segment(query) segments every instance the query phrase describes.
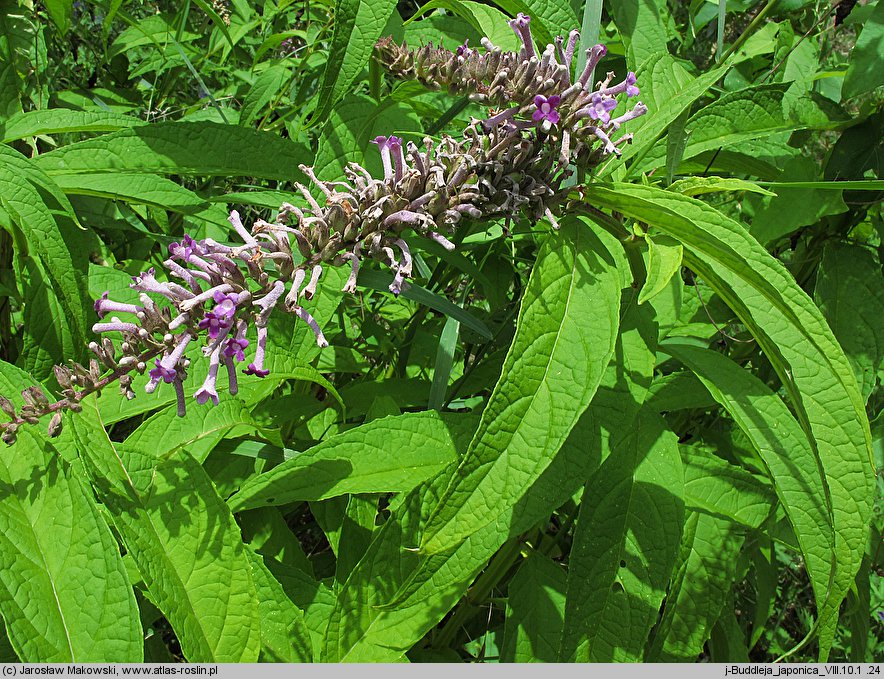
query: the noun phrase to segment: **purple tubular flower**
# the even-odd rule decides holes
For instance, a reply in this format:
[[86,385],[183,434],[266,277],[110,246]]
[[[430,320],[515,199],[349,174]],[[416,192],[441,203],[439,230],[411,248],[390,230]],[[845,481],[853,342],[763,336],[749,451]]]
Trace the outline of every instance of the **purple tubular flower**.
[[380,153],[384,169],[385,181],[389,181],[393,178],[394,174],[391,156],[391,148],[390,141],[396,137],[389,138],[382,136],[378,136],[371,142],[377,145]]
[[135,314],[142,310],[142,307],[136,305],[117,302],[108,299],[109,292],[105,291],[99,299],[95,301],[94,308],[100,319],[103,319],[108,312],[121,312]]
[[509,109],[506,109],[486,119],[481,122],[483,128],[487,131],[491,130],[494,127],[503,123],[511,121],[516,113],[519,111],[519,107],[514,107]]
[[180,382],[180,378],[178,374],[177,367],[188,345],[193,338],[189,333],[183,333],[178,336],[178,343],[172,351],[161,359],[156,358],[156,367],[148,372],[151,379],[145,387],[146,393],[153,393],[161,380],[167,383],[175,381]]
[[646,114],[648,111],[648,107],[641,102],[637,102],[633,109],[610,121],[615,131],[624,123]]
[[177,371],[173,368],[168,368],[164,366],[161,359],[157,358],[155,362],[155,367],[148,372],[152,382],[160,383],[161,380],[167,383],[173,382],[177,376]]
[[216,291],[213,296],[216,305],[212,312],[219,316],[228,319],[232,319],[236,312],[239,299],[239,295],[235,293],[227,293]]
[[533,38],[530,29],[530,16],[519,13],[515,19],[509,21],[508,23],[522,43],[528,59],[535,56],[535,52],[533,44]]
[[134,323],[125,323],[120,321],[114,316],[110,322],[93,324],[92,331],[97,334],[108,332],[124,332],[137,333],[139,329],[138,325]]
[[[626,93],[627,97],[639,96],[640,92],[639,88],[635,84],[637,81],[636,74],[630,70],[623,81],[612,87],[607,87],[604,82],[598,93],[604,96],[614,96],[622,93]],[[612,73],[608,73],[609,77],[614,75]]]
[[231,325],[230,321],[226,317],[216,314],[213,310],[205,314],[203,318],[198,322],[198,327],[203,330],[208,329],[208,335],[211,340],[215,340],[228,331]]
[[270,371],[263,368],[265,356],[267,337],[267,326],[257,326],[257,344],[255,357],[254,361],[249,363],[247,367],[243,372],[248,375],[254,375],[263,378],[270,374]]
[[440,244],[444,248],[449,251],[453,251],[456,246],[450,241],[442,235],[436,232],[430,232],[426,234],[430,239]]
[[585,111],[590,118],[606,124],[610,121],[610,111],[616,108],[617,104],[616,99],[603,97],[599,93],[594,93],[591,98],[591,102],[589,106],[581,110],[581,112]]
[[177,402],[177,417],[184,417],[186,414],[186,403],[182,379],[175,379],[173,382],[173,386],[175,390]]
[[229,338],[224,346],[223,353],[226,358],[233,359],[240,362],[245,360],[244,351],[249,345],[249,341],[244,338]]
[[405,163],[402,142],[400,138],[393,136],[389,137],[389,147],[393,157],[394,167],[394,178],[396,182],[401,181],[405,169]]
[[192,297],[179,305],[180,311],[184,312],[189,311],[198,306],[211,299],[213,299],[218,292],[225,293],[229,292],[233,289],[230,284],[224,283]]
[[[146,271],[137,276],[132,277],[133,282],[130,284],[130,288],[140,292],[155,293],[162,295],[174,303],[187,297],[181,295],[179,290],[173,290],[168,283],[161,283],[155,279],[155,269],[152,267]],[[193,293],[187,293],[189,296]]]
[[248,231],[242,224],[238,211],[234,210],[229,215],[228,220],[246,244],[251,245],[257,242],[255,238]]
[[554,125],[558,123],[560,119],[559,113],[555,110],[559,104],[561,99],[559,95],[552,95],[548,98],[542,95],[538,95],[533,99],[536,109],[532,115],[532,119],[536,122],[544,120]]
[[169,245],[169,249],[170,255],[174,258],[179,258],[187,262],[193,255],[202,255],[207,253],[203,243],[196,241],[188,235],[186,233],[181,243],[174,242]]
[[238,381],[236,368],[233,359],[224,355],[222,358],[227,368],[228,374],[228,392],[232,395],[238,394]]
[[173,275],[175,275],[184,280],[196,294],[200,293],[202,290],[197,279],[198,278],[206,282],[211,281],[211,276],[204,271],[200,270],[194,271],[183,267],[170,258],[163,262]]
[[627,77],[625,81],[626,85],[625,91],[628,97],[638,96],[640,92],[639,88],[635,86],[637,79],[635,73],[630,71],[627,75]]
[[406,242],[401,239],[395,239],[394,244],[402,251],[402,259],[394,266],[395,272],[393,281],[388,288],[394,295],[398,296],[402,290],[402,285],[406,277],[410,277],[412,272],[412,259],[410,251]]
[[586,64],[583,72],[578,79],[582,86],[586,87],[592,77],[595,69],[599,62],[607,53],[606,45],[598,44],[586,50],[587,59]]
[[223,355],[226,359],[240,361],[245,361],[244,351],[249,345],[249,341],[244,337],[247,329],[247,323],[241,319],[237,323],[237,329],[234,337],[229,338],[224,346]]
[[569,34],[569,39],[564,54],[564,62],[566,66],[570,67],[575,49],[579,41],[580,35],[579,30],[572,30]]
[[329,346],[329,344],[321,330],[316,320],[306,310],[299,306],[298,306],[291,310],[302,320],[308,324],[316,336],[317,344],[320,348],[325,348]]
[[306,300],[311,300],[315,295],[319,279],[323,271],[322,266],[317,264],[312,268],[310,280],[304,288],[302,293]]
[[206,379],[201,387],[194,395],[198,404],[202,405],[211,400],[215,406],[219,404],[219,399],[216,388],[216,384],[217,374],[220,363],[220,352],[218,348],[211,354],[209,370]]
[[600,141],[602,141],[604,145],[603,153],[610,154],[612,153],[620,157],[621,151],[613,143],[603,130],[597,127],[591,127],[590,129]]
[[468,39],[466,39],[463,45],[459,45],[456,50],[457,56],[462,57],[466,57],[473,53],[473,51],[468,45]]
[[345,261],[349,260],[351,263],[351,272],[342,290],[344,292],[355,294],[360,262],[356,254],[348,252],[343,254],[343,260]]

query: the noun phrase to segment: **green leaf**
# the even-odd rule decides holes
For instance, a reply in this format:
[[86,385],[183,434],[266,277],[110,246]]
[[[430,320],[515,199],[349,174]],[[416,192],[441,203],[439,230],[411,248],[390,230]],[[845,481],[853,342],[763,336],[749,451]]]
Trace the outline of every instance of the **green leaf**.
[[666,52],[669,38],[666,26],[669,19],[665,0],[620,0],[611,4],[610,8],[621,39],[627,47],[627,60],[629,64],[640,65],[650,58]]
[[718,619],[735,577],[737,558],[745,536],[728,520],[704,513],[689,511],[685,523],[678,563],[672,581],[663,614],[647,657],[648,662],[695,662],[710,634],[713,626]]
[[74,173],[53,175],[53,179],[63,191],[69,194],[94,196],[138,204],[149,205],[178,212],[192,213],[207,207],[208,203],[193,192],[168,179],[151,174],[124,172],[103,172],[95,174]]
[[72,144],[41,155],[33,160],[34,164],[48,174],[95,173],[115,171],[184,175],[248,176],[269,179],[291,180],[302,177],[297,165],[311,161],[311,155],[308,149],[274,133],[257,131],[234,125],[227,125],[211,122],[172,122],[153,124],[120,131]]
[[141,449],[112,442],[105,432],[93,397],[83,400],[83,412],[72,420],[81,455],[102,502],[106,507],[154,602],[172,625],[186,658],[193,662],[256,662],[260,645],[260,622],[257,593],[248,554],[241,540],[239,528],[202,467],[181,448],[161,458],[150,453],[149,448]]
[[749,439],[768,470],[776,492],[791,523],[802,552],[813,587],[818,607],[825,601],[833,568],[835,541],[825,478],[819,472],[820,462],[800,426],[784,402],[756,377],[722,354],[709,350],[669,341],[661,345],[661,349],[679,360],[694,371],[709,392],[728,412]]
[[[64,318],[57,319],[56,329],[59,346],[65,349],[67,355],[58,357],[59,363],[68,358],[79,358],[82,354],[86,335],[85,322],[90,304],[87,297],[85,276],[74,266],[74,258],[56,220],[26,172],[39,173],[22,157],[9,147],[0,146],[0,157],[4,161],[0,168],[0,180],[6,186],[0,195],[0,204],[10,215],[24,236],[27,246],[38,260],[51,285],[51,294],[55,296],[64,314]],[[44,181],[51,184],[51,180],[42,175]],[[21,256],[27,256],[27,252],[21,252]],[[23,172],[22,165],[28,167]]]
[[178,417],[176,405],[170,406],[149,418],[125,439],[125,445],[141,449],[150,448],[157,457],[162,457],[182,447],[201,464],[213,448],[230,430],[239,425],[255,425],[242,399],[229,397],[217,406],[209,405],[200,406],[195,401],[191,401],[187,417]]
[[[769,199],[760,199],[753,198],[752,202],[759,205],[755,209],[750,231],[761,244],[767,244],[788,235],[800,227],[816,224],[823,216],[847,212],[848,209],[837,186],[833,186],[833,190],[820,190],[812,188],[794,188],[779,186],[777,190],[777,196]],[[783,175],[795,179],[816,179],[819,172],[817,163],[807,158],[801,157],[788,160],[783,167]],[[841,182],[831,182],[836,185]]]
[[455,318],[447,318],[439,340],[433,374],[433,379],[428,401],[429,409],[441,410],[445,401],[451,374],[454,356],[458,340],[460,324]]
[[649,235],[645,235],[645,240],[648,246],[647,277],[639,295],[638,302],[640,304],[654,297],[668,287],[670,280],[681,270],[683,249],[681,243],[665,236],[653,238]]
[[69,330],[63,321],[64,311],[49,282],[49,278],[38,260],[24,256],[20,261],[21,267],[17,273],[25,305],[22,313],[23,325],[21,329],[21,349],[16,363],[37,379],[42,380],[52,375],[52,366],[63,361],[80,347],[75,347]]
[[[586,192],[588,199],[650,224],[681,241],[685,247],[685,260],[726,302],[755,337],[781,379],[811,445],[815,447],[828,482],[834,520],[836,568],[833,581],[820,615],[820,659],[824,662],[830,648],[839,607],[860,564],[873,495],[874,468],[871,456],[871,440],[864,405],[850,366],[820,312],[779,262],[771,256],[738,224],[702,202],[651,187],[617,184],[610,187],[590,186]],[[823,498],[809,494],[806,502],[825,502]]]
[[616,662],[641,660],[648,633],[655,623],[676,558],[684,515],[684,480],[676,436],[665,427],[662,417],[643,407],[630,428],[620,434],[620,440],[612,444],[612,452],[586,484],[569,561],[567,596],[560,659],[581,662]]
[[45,0],[44,4],[53,22],[57,27],[62,35],[66,33],[70,25],[73,12],[73,0]]
[[313,651],[311,637],[304,620],[303,612],[289,599],[282,586],[267,568],[262,557],[250,550],[246,550],[250,562],[252,578],[255,584],[258,597],[258,611],[260,616],[261,638],[261,659],[265,662],[281,662],[288,663],[313,661]]
[[336,0],[334,14],[335,19],[328,59],[318,94],[318,103],[311,120],[324,122],[339,100],[350,90],[351,86],[367,63],[381,34],[396,7],[396,0],[376,0],[372,2],[364,0]]
[[699,408],[706,409],[717,404],[708,391],[694,374],[688,371],[681,371],[655,378],[649,390],[647,404],[661,414],[674,411]]
[[685,472],[685,501],[688,508],[727,518],[736,523],[755,529],[770,515],[774,497],[768,485],[741,468],[730,464],[710,452],[682,444],[680,450]]
[[[138,608],[116,543],[90,495],[57,452],[29,430],[20,431],[13,454],[0,457],[0,605],[12,645],[23,662],[142,662],[143,643]],[[3,391],[10,387],[4,365]]]
[[881,66],[884,55],[884,3],[877,1],[873,13],[864,24],[854,47],[851,53],[849,66],[842,88],[842,96],[847,99],[870,91],[884,84],[884,73]]
[[263,108],[272,101],[289,77],[291,72],[285,62],[280,62],[271,65],[259,74],[244,98],[240,113],[240,125],[249,126],[260,114]]
[[383,170],[377,146],[371,142],[379,135],[386,136],[408,131],[420,132],[420,123],[409,105],[389,98],[379,105],[372,98],[359,94],[351,94],[335,107],[322,129],[314,165],[314,170],[321,179],[336,181],[342,176],[348,163],[355,162],[365,167],[374,176],[383,176]]
[[566,579],[566,571],[551,559],[534,552],[522,564],[509,582],[504,639],[501,649],[501,660],[508,662],[556,662],[564,616]]
[[430,411],[382,418],[332,437],[249,481],[228,501],[234,512],[271,504],[279,505],[298,500],[318,500],[351,493],[397,492],[409,490],[436,473],[454,460],[456,455],[449,423],[455,416]]
[[593,396],[613,352],[619,322],[620,274],[618,269],[619,243],[579,221],[571,220],[547,238],[532,272],[520,312],[516,336],[473,441],[427,524],[420,549],[430,553],[447,550],[479,529],[511,514],[514,506],[546,468]]
[[[492,340],[494,335],[487,325],[470,313],[441,295],[430,291],[423,287],[414,283],[406,281],[402,286],[401,297],[424,305],[448,317],[453,318],[466,327],[474,331],[487,340]],[[359,286],[383,292],[389,292],[389,286],[393,279],[393,275],[387,272],[371,270],[360,270],[357,282]]]
[[[691,133],[684,154],[686,160],[706,151],[714,151],[721,147],[726,148],[744,141],[760,138],[781,132],[789,132],[799,129],[828,129],[836,127],[849,120],[848,115],[835,104],[812,92],[789,107],[786,98],[788,84],[775,83],[754,86],[726,94],[716,101],[703,108],[689,119],[686,126]],[[659,142],[651,149],[640,165],[640,170],[665,166],[666,144]]]
[[654,364],[654,354],[647,345],[657,336],[647,306],[637,307],[631,297],[623,303],[621,330],[615,352],[631,365],[627,376],[612,363],[608,365],[595,398],[550,463],[511,513],[472,535],[456,549],[441,555],[422,556],[408,548],[419,543],[422,523],[450,476],[445,473],[416,490],[400,506],[390,506],[394,516],[381,527],[368,551],[339,594],[336,610],[326,634],[323,660],[397,659],[433,627],[458,600],[475,576],[507,539],[521,534],[540,521],[547,521],[551,511],[573,496],[599,462],[609,432],[625,430],[635,412],[650,382]]
[[508,17],[494,7],[467,0],[431,0],[419,9],[417,13],[406,22],[406,26],[419,17],[435,9],[443,9],[465,20],[481,35],[489,38],[493,44],[504,50],[518,50],[521,43],[507,23]]
[[74,132],[110,132],[145,124],[140,119],[117,113],[98,111],[78,111],[66,109],[44,109],[19,113],[12,116],[0,125],[0,136],[4,143],[32,136]]
[[830,243],[825,247],[818,271],[814,297],[833,332],[846,354],[854,370],[864,403],[868,400],[879,379],[884,359],[884,277],[880,263],[872,250],[859,246],[840,243]]
[[[637,70],[637,76],[642,86],[642,100],[649,108],[648,114],[628,123],[630,132],[636,133],[634,144],[624,146],[622,158],[642,158],[652,148],[659,137],[669,130],[679,117],[688,113],[692,104],[704,94],[728,70],[725,65],[695,78],[677,61],[667,53],[663,52],[650,57]],[[685,134],[692,134],[693,128],[688,125]]]
[[762,195],[773,196],[777,194],[761,187],[756,183],[736,178],[708,177],[693,176],[676,181],[669,186],[668,190],[692,197],[709,193],[732,191],[757,193]]
[[510,517],[502,517],[473,534],[454,550],[440,555],[422,555],[412,547],[419,543],[422,523],[434,500],[443,492],[449,475],[444,473],[414,491],[399,505],[391,508],[394,514],[377,532],[366,554],[351,574],[346,585],[339,591],[325,636],[322,661],[396,661],[432,628],[458,600],[476,575],[509,537],[518,535],[549,516],[551,507],[559,506],[573,495],[596,462],[592,454],[587,454],[586,442],[591,441],[593,420],[588,413],[582,417],[550,464],[518,504]]

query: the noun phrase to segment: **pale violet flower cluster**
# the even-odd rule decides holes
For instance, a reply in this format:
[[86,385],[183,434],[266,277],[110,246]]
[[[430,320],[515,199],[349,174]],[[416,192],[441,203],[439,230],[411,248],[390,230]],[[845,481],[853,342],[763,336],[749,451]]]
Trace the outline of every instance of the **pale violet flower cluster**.
[[94,304],[100,321],[91,328],[101,339],[89,345],[95,357],[88,365],[55,366],[63,397],[53,403],[37,386],[25,390],[21,407],[0,396],[0,407],[12,420],[0,425],[3,441],[14,442],[18,427],[50,414],[49,434],[60,432],[62,410],[79,411],[82,398],[117,381],[124,396],[134,398],[133,374],[147,374],[147,393],[168,384],[176,393],[179,416],[186,412],[185,382],[191,359],[199,354],[208,363],[207,376],[192,396],[197,404],[219,403],[218,377],[223,365],[230,394],[237,394],[239,374],[255,378],[267,377],[268,321],[276,309],[295,315],[309,327],[320,347],[329,345],[321,328],[302,303],[316,294],[326,267],[349,267],[344,293],[356,292],[360,267],[370,259],[392,270],[391,293],[404,292],[414,271],[410,240],[426,238],[449,250],[456,248],[458,229],[465,220],[503,220],[506,232],[511,220],[548,221],[553,227],[571,188],[565,181],[576,169],[587,172],[632,139],[629,134],[611,138],[624,124],[648,111],[642,103],[616,116],[617,107],[639,93],[634,72],[614,85],[612,72],[591,88],[589,80],[606,49],[600,44],[587,51],[587,64],[580,74],[572,74],[572,59],[580,35],[575,31],[538,54],[532,42],[529,17],[520,15],[509,23],[523,43],[519,52],[505,52],[483,39],[483,53],[464,44],[454,52],[430,46],[413,51],[383,39],[377,46],[378,55],[395,76],[416,78],[431,87],[442,87],[499,108],[483,120],[473,119],[460,136],[425,137],[420,143],[382,135],[372,140],[381,156],[384,177],[375,177],[359,164],[350,162],[337,182],[320,180],[309,166],[300,166],[320,200],[302,183],[294,183],[303,200],[301,207],[284,202],[273,222],[257,220],[248,229],[234,209],[228,220],[241,243],[228,244],[186,237],[170,246],[163,281],[153,268],[134,277],[130,287],[138,293],[138,304],[117,302],[106,292]]

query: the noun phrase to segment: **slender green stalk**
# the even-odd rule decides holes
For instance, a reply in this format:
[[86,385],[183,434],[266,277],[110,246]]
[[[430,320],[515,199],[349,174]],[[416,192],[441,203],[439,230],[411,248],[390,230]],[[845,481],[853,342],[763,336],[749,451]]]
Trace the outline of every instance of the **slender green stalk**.
[[[602,0],[586,0],[582,20],[580,42],[576,54],[575,74],[580,74],[585,66],[587,57],[586,50],[599,42],[601,17],[603,3]],[[574,186],[578,181],[583,182],[583,178],[575,173],[563,180],[563,186]],[[594,81],[594,71],[589,80],[590,86]]]
[[521,557],[521,544],[518,537],[508,540],[492,559],[488,567],[478,578],[450,619],[446,623],[433,641],[433,645],[437,648],[447,648],[451,645],[457,632],[475,615],[477,609],[475,605],[484,600],[492,591],[495,586],[504,578],[511,568]]
[[[599,42],[602,7],[603,3],[602,0],[586,0],[584,7],[581,29],[581,38],[579,48],[577,51],[576,73],[581,73],[586,63],[586,50]],[[593,83],[592,76],[588,82]]]
[[750,23],[737,39],[720,58],[720,61],[724,62],[753,34],[758,26],[763,22],[767,15],[777,2],[777,0],[768,0],[767,4],[763,8]]
[[725,21],[727,9],[727,0],[719,0],[718,11],[717,34],[717,44],[716,53],[717,61],[721,61],[724,48],[724,39]]

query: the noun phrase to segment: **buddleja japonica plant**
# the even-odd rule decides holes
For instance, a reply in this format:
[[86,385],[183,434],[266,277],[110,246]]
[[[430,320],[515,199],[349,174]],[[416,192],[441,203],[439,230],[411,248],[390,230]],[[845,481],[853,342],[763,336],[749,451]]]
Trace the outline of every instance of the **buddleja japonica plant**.
[[879,148],[881,4],[768,3],[746,15],[706,3],[585,2],[582,36],[571,3],[527,0],[513,19],[489,4],[460,2],[406,16],[394,0],[317,3],[74,3],[6,3],[0,27],[0,290],[0,407],[3,411],[0,484],[0,661],[392,662],[870,660],[884,653],[878,607],[883,573],[873,442],[880,438],[883,321]]
[[[537,57],[528,16],[521,14],[509,23],[523,44],[518,52],[505,52],[484,38],[484,54],[463,44],[455,52],[429,46],[414,52],[387,39],[378,45],[380,58],[397,77],[414,77],[434,87],[444,86],[480,101],[510,107],[484,120],[474,119],[461,138],[424,139],[423,148],[394,136],[373,139],[383,160],[384,176],[377,179],[358,163],[350,163],[340,181],[320,181],[309,166],[299,166],[321,192],[321,205],[303,184],[295,184],[309,206],[305,211],[283,202],[274,224],[259,219],[248,230],[235,209],[228,218],[242,244],[232,245],[189,237],[171,244],[164,265],[167,276],[183,283],[159,281],[153,268],[134,277],[130,287],[139,293],[140,304],[114,302],[105,291],[93,307],[101,320],[91,330],[105,338],[88,346],[96,358],[87,366],[76,363],[55,366],[55,376],[65,396],[52,404],[38,386],[22,391],[25,404],[18,413],[5,396],[0,405],[12,420],[1,424],[3,442],[14,443],[19,427],[52,413],[48,433],[52,438],[61,432],[61,410],[80,411],[80,400],[116,381],[127,400],[135,397],[132,373],[149,374],[144,390],[152,394],[161,383],[171,384],[176,393],[178,416],[186,416],[185,380],[190,361],[184,354],[191,342],[198,341],[210,366],[203,385],[193,394],[197,404],[220,403],[215,383],[222,363],[228,372],[228,392],[238,393],[237,362],[248,362],[244,374],[262,379],[270,373],[264,367],[270,314],[278,307],[307,323],[321,348],[329,346],[318,323],[299,303],[314,297],[325,267],[349,265],[350,273],[342,291],[355,293],[361,261],[372,258],[390,266],[395,276],[388,289],[397,296],[412,273],[412,255],[401,233],[411,230],[452,250],[456,246],[445,236],[455,231],[462,220],[545,218],[558,229],[556,215],[569,192],[561,185],[576,169],[588,173],[607,155],[620,155],[618,146],[632,141],[630,133],[611,139],[623,124],[648,112],[643,103],[613,118],[620,101],[640,94],[633,71],[615,85],[613,72],[593,87],[590,78],[607,49],[601,44],[587,50],[585,67],[572,84],[573,54],[580,34],[573,30],[564,49],[561,37]],[[258,337],[251,360],[246,361],[250,323]],[[121,337],[119,348],[108,335]]]

